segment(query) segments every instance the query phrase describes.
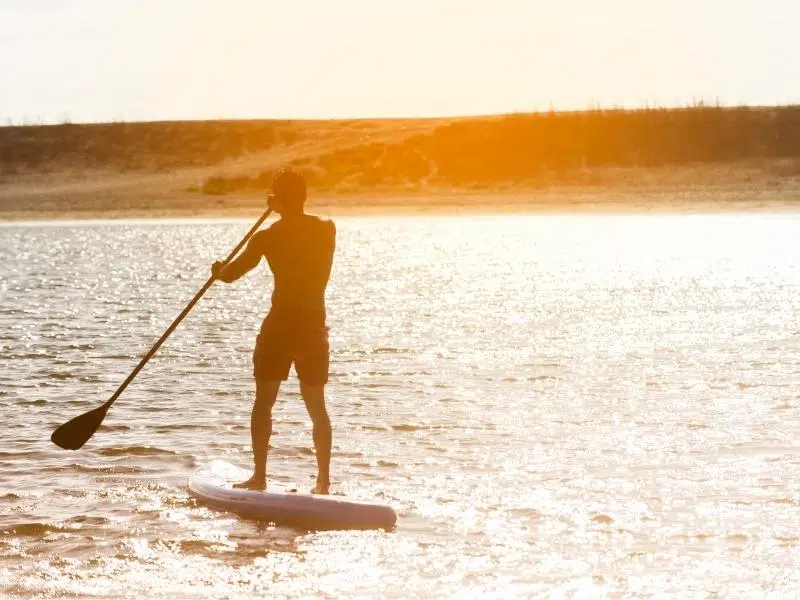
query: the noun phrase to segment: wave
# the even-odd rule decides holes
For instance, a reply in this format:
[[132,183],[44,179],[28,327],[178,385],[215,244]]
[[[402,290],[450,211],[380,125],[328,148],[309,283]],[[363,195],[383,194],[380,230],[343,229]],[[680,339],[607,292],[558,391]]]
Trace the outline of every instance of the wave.
[[427,445],[429,446],[425,446],[425,449],[432,452],[443,453],[447,453],[447,450],[438,446]]
[[521,518],[525,517],[534,518],[540,518],[541,514],[539,511],[532,508],[522,507],[517,507],[513,508],[510,508],[505,511],[514,518]]
[[[425,425],[421,424],[417,425],[411,424],[397,424],[390,427],[395,431],[407,432],[428,431],[447,431],[461,429],[465,428],[461,425],[457,424],[429,424]],[[490,430],[493,428],[488,424],[482,428],[486,430]]]
[[409,432],[413,432],[426,430],[431,429],[431,426],[421,425],[399,424],[401,425],[393,425],[391,426],[394,431]]
[[98,453],[102,456],[110,457],[123,456],[147,456],[174,455],[178,454],[177,452],[160,448],[147,446],[128,446],[130,447],[118,448],[104,448],[99,450]]
[[337,457],[346,458],[355,458],[362,457],[365,455],[361,452],[357,452],[359,451],[352,452],[342,451],[341,452],[337,452]]
[[6,535],[29,536],[41,536],[49,533],[58,532],[69,531],[85,525],[96,525],[101,526],[110,522],[107,518],[93,516],[81,515],[72,518],[67,521],[62,523],[42,522],[25,522],[6,526],[0,532]]
[[27,523],[21,523],[7,526],[0,531],[4,535],[33,536],[43,535],[52,532],[63,531],[64,527],[56,524],[34,522]]
[[[191,539],[187,540],[176,540],[181,552],[187,554],[197,554],[204,555],[208,552],[212,552],[212,553],[222,545],[219,541],[214,540],[214,541],[195,539]],[[166,542],[171,545],[175,543],[173,540]]]
[[600,513],[593,515],[591,520],[596,523],[603,524],[610,524],[614,522],[613,518],[607,515]]
[[220,389],[222,390],[213,391],[213,395],[218,396],[235,396],[240,394],[240,391]]
[[120,432],[129,431],[132,429],[130,426],[121,424],[115,425],[111,425],[101,424],[99,431],[108,432]]
[[[15,459],[24,458],[28,459],[44,457],[46,453],[40,451],[32,450],[22,450],[17,452],[9,451],[0,451],[0,458],[17,458]],[[39,441],[37,440],[29,440],[32,441]]]
[[17,406],[43,406],[49,403],[46,399],[37,399],[35,400],[21,400],[14,403]]
[[743,390],[755,388],[760,386],[760,384],[756,383],[741,382],[737,382],[735,385],[739,390]]
[[73,374],[67,371],[65,372],[55,372],[47,374],[47,378],[51,379],[62,380],[67,380],[72,378]]
[[800,501],[790,498],[779,498],[777,499],[770,500],[767,502],[771,504],[790,505],[796,505],[800,506]]
[[368,431],[375,431],[377,432],[388,431],[388,427],[383,426],[371,425],[363,425],[361,430]]
[[[277,446],[277,447],[270,445],[269,455],[276,457],[278,456],[283,457],[314,456],[314,450],[312,447],[300,446]],[[337,453],[336,457],[343,457],[341,454]],[[360,453],[355,453],[354,456],[356,455],[360,456]]]
[[99,517],[95,515],[78,515],[69,519],[66,523],[74,523],[82,525],[106,525],[111,521],[107,518],[103,517]]
[[63,402],[67,404],[74,405],[84,405],[90,404],[94,405],[99,403],[99,400],[95,399],[96,400],[90,400],[83,398],[74,399],[64,400]]
[[107,474],[112,475],[145,473],[150,471],[141,467],[129,465],[103,466],[96,467],[74,463],[73,464],[56,467],[48,467],[40,470],[41,473],[62,473],[72,472],[92,474]]
[[208,425],[198,424],[171,424],[169,425],[162,425],[154,426],[153,428],[156,432],[161,433],[173,431],[186,430],[203,430],[216,429],[216,427]]
[[37,353],[27,353],[23,354],[14,354],[6,358],[13,360],[34,360],[38,359],[47,360],[51,360],[57,358],[57,356],[53,354],[45,353],[35,354]]

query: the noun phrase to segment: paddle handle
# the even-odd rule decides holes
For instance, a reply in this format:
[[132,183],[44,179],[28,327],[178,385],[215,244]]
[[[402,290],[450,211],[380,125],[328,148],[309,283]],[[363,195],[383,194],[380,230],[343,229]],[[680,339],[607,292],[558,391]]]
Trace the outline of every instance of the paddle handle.
[[[110,407],[156,352],[192,309],[214,282],[217,279],[212,275],[152,347],[118,388],[105,404],[106,408]],[[244,237],[227,257],[224,262],[226,265],[233,260],[242,248],[248,241],[272,212],[272,208],[268,208],[260,217]]]

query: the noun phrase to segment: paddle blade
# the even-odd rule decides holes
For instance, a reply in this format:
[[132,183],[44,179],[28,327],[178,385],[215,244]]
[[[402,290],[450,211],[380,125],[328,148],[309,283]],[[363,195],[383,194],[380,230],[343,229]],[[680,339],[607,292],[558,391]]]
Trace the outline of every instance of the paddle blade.
[[104,419],[110,405],[104,404],[99,407],[81,415],[63,424],[55,430],[51,436],[51,441],[55,444],[64,449],[75,450],[80,449],[92,436],[98,428]]

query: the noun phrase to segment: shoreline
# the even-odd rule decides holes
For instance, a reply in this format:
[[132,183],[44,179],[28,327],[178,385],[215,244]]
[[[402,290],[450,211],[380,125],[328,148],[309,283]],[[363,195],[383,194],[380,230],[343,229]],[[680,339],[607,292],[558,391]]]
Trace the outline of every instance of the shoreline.
[[[692,191],[671,189],[646,190],[595,190],[578,192],[530,190],[477,191],[403,195],[361,195],[311,198],[307,206],[308,212],[328,217],[400,217],[479,216],[524,214],[537,215],[657,214],[800,212],[800,190],[752,189],[706,189],[702,186]],[[0,223],[150,219],[219,219],[256,218],[265,208],[260,199],[250,197],[230,206],[219,206],[212,197],[205,207],[201,201],[193,204],[163,202],[160,207],[134,206],[124,208],[71,206],[56,210],[52,205],[39,209],[28,207],[17,210],[0,210]]]

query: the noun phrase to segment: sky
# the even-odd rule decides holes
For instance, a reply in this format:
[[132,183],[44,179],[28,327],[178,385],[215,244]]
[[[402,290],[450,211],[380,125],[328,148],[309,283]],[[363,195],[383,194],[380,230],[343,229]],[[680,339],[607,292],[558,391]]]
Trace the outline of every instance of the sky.
[[800,103],[800,34],[800,2],[793,0],[297,0],[0,0],[0,124],[237,118],[334,118],[443,116],[622,106],[680,106],[696,102],[762,105]]

